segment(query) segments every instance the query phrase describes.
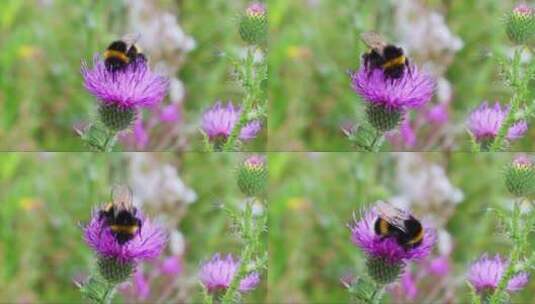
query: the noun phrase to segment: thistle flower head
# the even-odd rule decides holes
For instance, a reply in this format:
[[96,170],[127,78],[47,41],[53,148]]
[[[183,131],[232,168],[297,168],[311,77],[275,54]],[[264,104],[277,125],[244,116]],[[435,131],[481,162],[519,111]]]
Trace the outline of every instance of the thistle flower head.
[[393,282],[398,279],[403,270],[406,263],[412,261],[423,259],[429,255],[436,241],[436,235],[435,231],[429,228],[424,228],[424,234],[422,242],[419,246],[411,248],[407,248],[399,244],[395,238],[381,236],[376,233],[374,228],[376,220],[378,219],[378,213],[374,208],[364,213],[364,215],[360,220],[356,220],[350,225],[352,242],[362,250],[367,256],[367,262],[366,262],[368,273],[377,283],[384,284],[388,284]]
[[84,230],[84,235],[86,243],[98,254],[98,256],[125,263],[136,263],[145,260],[153,259],[159,256],[166,245],[167,241],[167,236],[164,230],[139,213],[138,216],[142,223],[138,232],[132,239],[127,242],[120,244],[112,232],[105,219],[99,217],[98,212],[94,212],[91,220]]
[[[211,141],[222,140],[226,140],[230,135],[234,127],[238,121],[242,110],[238,107],[236,107],[229,101],[226,106],[219,102],[217,102],[214,106],[205,112],[202,118],[202,128]],[[261,123],[255,120],[250,122],[244,126],[240,132],[239,138],[244,141],[250,140],[255,138],[257,134],[261,129]]]
[[[495,103],[494,106],[489,106],[487,102],[483,102],[480,106],[471,113],[467,121],[468,128],[478,142],[492,141],[496,137],[503,122],[509,111],[509,107],[501,107],[499,103]],[[527,124],[525,121],[521,120],[512,125],[507,132],[506,139],[510,141],[516,140],[522,137],[527,130]]]
[[112,105],[121,108],[127,108],[150,107],[162,101],[167,92],[169,83],[167,78],[153,73],[149,68],[146,61],[142,59],[138,59],[127,66],[124,70],[111,72],[107,69],[102,59],[98,54],[93,57],[93,67],[91,68],[83,61],[81,71],[84,81],[85,88],[101,102],[105,105]]
[[417,66],[412,66],[404,71],[402,78],[396,79],[392,79],[385,77],[384,72],[380,69],[369,67],[362,65],[359,70],[351,75],[352,85],[355,92],[363,98],[363,100],[371,104],[392,110],[401,111],[411,108],[419,108],[428,102],[432,98],[435,87],[435,81],[428,75],[418,70]]
[[261,44],[265,42],[267,38],[267,23],[266,8],[264,4],[259,2],[252,2],[247,8],[244,14],[240,20],[239,27],[239,32],[242,39],[247,43],[252,45],[256,45]]
[[513,9],[513,11],[506,16],[506,31],[508,36],[513,43],[518,44],[531,43],[535,37],[535,10],[527,5],[525,4],[520,4]]
[[[228,289],[240,265],[240,261],[234,259],[232,255],[222,256],[218,253],[202,265],[199,274],[199,278],[202,284],[209,294],[213,294]],[[256,288],[260,281],[260,275],[256,272],[252,272],[247,275],[240,281],[238,290],[243,293],[248,292]]]
[[265,191],[266,186],[267,182],[267,177],[268,173],[266,165],[265,157],[260,155],[252,155],[245,160],[238,168],[237,183],[240,189],[245,195],[250,196],[255,196]]
[[388,261],[393,263],[414,261],[423,259],[429,255],[436,241],[436,232],[432,229],[425,226],[423,241],[421,245],[414,248],[405,248],[399,244],[394,238],[390,237],[386,238],[377,234],[374,229],[375,222],[378,218],[378,214],[374,208],[364,213],[366,214],[359,220],[355,220],[350,226],[352,243],[360,248],[369,256],[379,257],[384,258]]
[[[497,255],[493,257],[488,257],[487,255],[483,255],[482,257],[471,265],[467,275],[468,280],[476,290],[477,293],[482,294],[486,292],[491,292],[496,289],[509,263]],[[528,273],[524,272],[519,272],[512,277],[507,284],[506,290],[510,293],[516,292],[520,290],[528,283],[529,277]]]
[[506,166],[504,174],[505,180],[505,184],[509,192],[514,195],[518,197],[525,197],[530,196],[535,193],[535,167],[532,160],[524,154],[516,156],[512,163]]

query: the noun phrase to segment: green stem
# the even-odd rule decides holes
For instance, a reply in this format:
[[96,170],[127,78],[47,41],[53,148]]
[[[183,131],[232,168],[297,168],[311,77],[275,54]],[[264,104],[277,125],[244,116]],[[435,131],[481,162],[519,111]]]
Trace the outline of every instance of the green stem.
[[522,50],[520,49],[516,49],[513,58],[511,66],[511,85],[515,90],[514,94],[511,100],[510,108],[506,117],[502,123],[499,130],[497,135],[492,144],[489,151],[494,152],[499,151],[504,145],[504,141],[507,135],[508,131],[515,121],[516,116],[516,112],[518,111],[520,101],[517,90],[518,91],[520,84],[520,65]]
[[384,286],[377,286],[377,287],[372,294],[370,301],[371,304],[376,304],[381,303],[382,298],[384,291]]
[[[222,304],[227,304],[232,303],[232,299],[236,298],[236,293],[238,289],[240,282],[245,276],[247,272],[247,266],[251,258],[253,253],[253,249],[250,243],[247,242],[240,256],[240,265],[238,270],[225,294],[222,299]],[[251,202],[247,202],[245,208],[243,215],[244,225],[244,229],[245,233],[250,233],[253,222],[253,218]]]
[[111,145],[114,141],[114,139],[117,133],[107,130],[107,137],[104,143],[102,152],[111,152],[113,148],[113,146]]
[[115,289],[115,286],[111,284],[108,284],[108,287],[104,293],[101,303],[104,304],[108,304],[112,301]]
[[204,292],[203,293],[203,303],[206,304],[212,304],[213,302],[213,296],[211,296],[203,287]]
[[80,286],[80,290],[83,296],[87,303],[96,304],[110,304],[113,298],[115,293],[115,289],[116,285],[108,282],[99,276],[93,274],[87,281],[84,285]]
[[223,147],[223,151],[227,152],[234,151],[236,146],[236,142],[242,129],[248,121],[248,116],[252,106],[255,98],[254,93],[252,88],[254,64],[254,49],[249,48],[247,53],[247,57],[245,61],[244,80],[244,86],[246,91],[246,95],[243,103],[239,119],[233,128],[230,135],[227,140]]
[[378,149],[380,149],[380,146],[376,147],[375,145],[379,142],[379,140],[383,135],[382,131],[376,130],[376,133],[374,138],[369,148],[369,151],[372,152],[377,152]]
[[490,304],[498,304],[502,294],[506,288],[508,283],[514,274],[516,266],[520,257],[521,250],[523,246],[522,244],[518,244],[519,239],[521,239],[520,234],[520,227],[519,222],[521,214],[520,209],[517,202],[514,203],[512,220],[511,227],[512,231],[511,232],[514,244],[513,243],[513,248],[508,261],[508,265],[498,284],[497,288],[494,291],[489,301]]

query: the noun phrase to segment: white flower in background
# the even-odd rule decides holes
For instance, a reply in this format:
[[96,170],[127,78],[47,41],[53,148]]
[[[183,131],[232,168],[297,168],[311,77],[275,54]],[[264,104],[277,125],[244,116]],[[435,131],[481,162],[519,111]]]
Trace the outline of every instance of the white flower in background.
[[184,236],[181,232],[177,230],[173,230],[170,234],[169,239],[169,246],[171,253],[171,255],[179,256],[183,256],[185,252],[185,240]]
[[399,194],[391,199],[393,204],[407,209],[417,208],[425,210],[425,213],[431,216],[433,221],[437,221],[444,224],[453,213],[456,205],[463,201],[464,197],[462,190],[454,186],[449,180],[443,167],[427,160],[422,154],[410,153],[396,153],[397,163],[397,167],[395,181]]
[[175,78],[171,78],[173,79],[170,79],[169,94],[170,100],[173,102],[182,101],[185,97],[185,88],[183,83],[179,80]]
[[452,87],[447,79],[443,77],[448,67],[452,62],[455,54],[464,46],[462,39],[451,32],[446,23],[443,15],[435,11],[430,10],[418,1],[408,0],[406,1],[397,1],[395,5],[395,27],[397,36],[401,45],[407,50],[411,57],[422,63],[424,69],[432,73],[437,79],[438,86],[437,99],[439,103],[449,103],[452,97],[451,88],[445,91],[445,86]]
[[150,154],[142,153],[130,153],[130,184],[133,189],[136,189],[134,198],[138,204],[150,204],[157,207],[162,208],[174,206],[178,204],[191,204],[197,200],[197,193],[184,184],[178,173],[177,169],[172,165],[160,162],[157,158]]
[[154,1],[144,0],[128,0],[128,14],[130,22],[129,28],[135,33],[141,33],[139,43],[148,53],[158,58],[164,57],[166,54],[179,53],[186,53],[194,49],[196,45],[195,41],[192,37],[187,35],[179,24],[176,16],[169,12],[161,10],[156,6]]
[[[149,59],[153,62],[155,69],[161,73],[169,76],[171,83],[171,92],[170,96],[172,102],[181,102],[185,96],[182,82],[175,76],[181,66],[184,59],[184,55],[194,49],[196,45],[195,40],[184,32],[178,21],[176,15],[158,8],[154,1],[144,0],[128,0],[128,6],[129,30],[140,35],[138,43],[147,54],[150,54]],[[182,92],[173,96],[173,90],[176,92]]]
[[434,75],[439,76],[443,74],[457,52],[462,48],[464,44],[460,37],[454,35],[448,27],[445,21],[444,16],[437,12],[430,10],[418,1],[410,0],[405,1],[397,1],[395,4],[395,25],[396,33],[400,43],[407,49],[411,56],[420,60]]

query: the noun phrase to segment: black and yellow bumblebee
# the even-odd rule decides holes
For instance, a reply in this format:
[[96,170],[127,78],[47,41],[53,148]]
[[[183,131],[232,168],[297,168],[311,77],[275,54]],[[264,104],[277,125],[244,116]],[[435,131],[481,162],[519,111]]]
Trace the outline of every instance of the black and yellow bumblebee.
[[141,51],[141,50],[135,43],[139,36],[136,38],[130,34],[129,35],[125,35],[122,39],[114,41],[108,46],[104,53],[104,63],[108,71],[113,72],[124,70],[129,64],[134,62],[137,60],[142,60],[146,61],[146,57]]
[[406,250],[418,247],[422,244],[424,237],[424,229],[420,221],[405,210],[400,209],[383,202],[379,202],[377,206],[378,216],[377,220],[375,221],[374,228],[376,234],[382,237],[387,238],[391,237],[395,239],[398,244]]
[[133,204],[133,199],[132,192],[127,186],[116,186],[112,192],[112,202],[106,205],[103,209],[99,211],[99,219],[105,221],[106,226],[108,226],[112,234],[116,239],[118,243],[122,245],[131,240],[141,231],[142,221],[137,216],[137,209]]
[[365,66],[371,71],[374,69],[382,69],[386,78],[397,79],[404,75],[405,70],[410,70],[409,61],[402,48],[392,44],[387,43],[385,39],[382,36],[375,32],[365,32],[360,35],[362,40],[370,49],[367,53],[363,54],[362,58]]

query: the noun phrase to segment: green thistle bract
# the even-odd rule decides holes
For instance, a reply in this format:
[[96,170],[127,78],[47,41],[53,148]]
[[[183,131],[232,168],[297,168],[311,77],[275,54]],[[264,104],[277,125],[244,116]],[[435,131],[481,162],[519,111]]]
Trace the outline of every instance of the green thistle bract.
[[132,126],[136,118],[137,114],[136,109],[131,107],[129,108],[125,108],[115,105],[109,105],[101,104],[98,110],[99,117],[102,122],[109,130],[117,132],[125,130]]
[[519,45],[526,44],[530,44],[535,42],[535,15],[533,9],[525,5],[519,5],[510,13],[506,17],[506,32],[510,40],[514,43]]
[[133,272],[136,264],[134,262],[124,261],[120,261],[114,258],[100,257],[98,260],[98,267],[99,273],[104,279],[110,283],[115,284],[121,283],[129,279]]
[[532,196],[535,192],[535,168],[532,163],[528,160],[524,158],[518,158],[511,164],[506,167],[505,172],[505,183],[507,188],[509,192],[518,197],[525,197]]
[[246,11],[246,14],[241,17],[239,25],[239,32],[242,39],[247,43],[252,45],[256,45],[263,44],[267,39],[267,28],[268,30],[267,22],[266,10],[264,5],[260,3],[252,3]]
[[238,168],[237,181],[238,186],[243,193],[248,196],[256,196],[264,192],[266,187],[267,181],[267,170],[264,157],[258,155],[254,155],[245,160],[244,163]]
[[384,257],[377,257],[369,256],[366,262],[368,273],[373,280],[377,283],[383,285],[389,284],[395,282],[399,277],[401,273],[405,266],[404,262],[392,262]]
[[402,113],[400,110],[387,108],[381,105],[369,104],[367,107],[366,111],[368,122],[377,130],[383,132],[389,131],[395,129],[401,123],[402,117]]

